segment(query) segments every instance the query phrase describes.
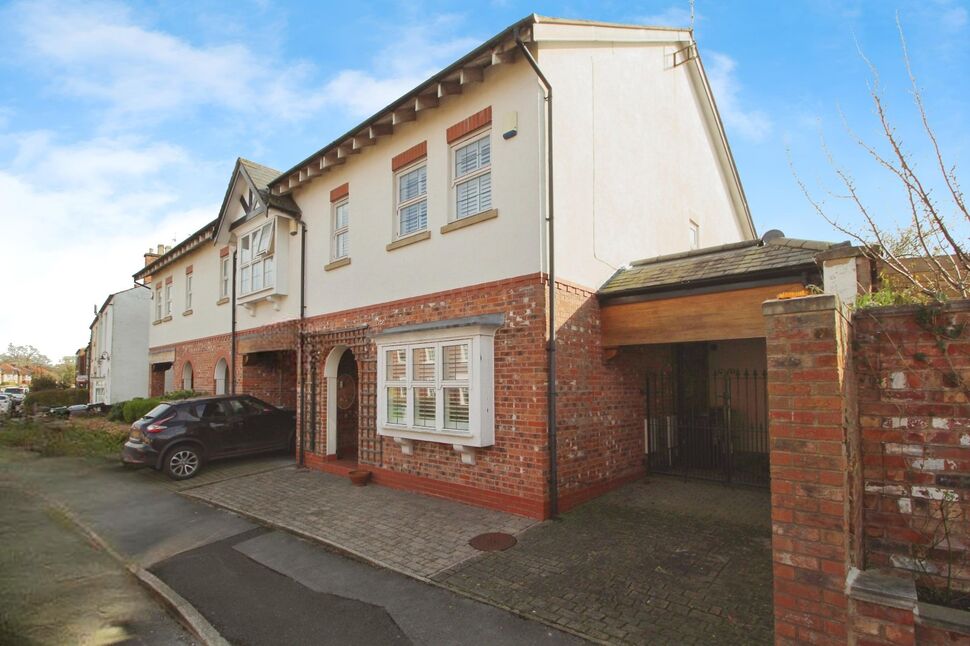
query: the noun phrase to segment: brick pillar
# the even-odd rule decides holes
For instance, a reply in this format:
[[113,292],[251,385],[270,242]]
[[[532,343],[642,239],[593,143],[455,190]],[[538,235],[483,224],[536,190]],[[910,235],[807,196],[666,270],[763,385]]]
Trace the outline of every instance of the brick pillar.
[[844,644],[848,640],[846,578],[857,557],[858,506],[851,502],[858,497],[857,451],[853,444],[858,442],[853,378],[849,358],[849,318],[835,295],[821,295],[795,299],[768,301],[764,305],[767,333],[769,432],[771,475],[775,627],[776,643]]

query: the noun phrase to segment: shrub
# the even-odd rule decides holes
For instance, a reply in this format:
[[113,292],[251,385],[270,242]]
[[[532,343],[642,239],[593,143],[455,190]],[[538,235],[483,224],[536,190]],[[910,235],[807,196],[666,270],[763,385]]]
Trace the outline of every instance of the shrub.
[[124,421],[124,406],[128,401],[122,401],[112,405],[108,413],[107,418],[111,421]]
[[29,409],[35,409],[38,407],[51,407],[68,406],[78,404],[87,404],[89,397],[87,389],[64,389],[62,390],[45,390],[37,392],[32,390],[27,396],[25,400],[25,407]]
[[61,389],[62,388],[56,379],[51,377],[42,375],[33,378],[30,385],[31,392],[37,392]]
[[116,406],[121,406],[121,418],[126,422],[130,424],[142,417],[160,403],[166,401],[173,401],[197,396],[201,394],[194,391],[175,391],[165,395],[164,397],[146,398],[136,398],[129,401],[116,404],[112,408],[112,412]]

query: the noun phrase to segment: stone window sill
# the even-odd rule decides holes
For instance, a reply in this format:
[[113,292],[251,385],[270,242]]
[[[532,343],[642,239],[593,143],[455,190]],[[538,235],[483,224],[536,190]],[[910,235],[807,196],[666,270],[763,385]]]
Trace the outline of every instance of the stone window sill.
[[419,242],[429,239],[431,235],[430,231],[424,231],[419,233],[413,234],[390,243],[386,247],[386,251],[392,251]]
[[153,321],[152,325],[157,325],[162,323],[167,322],[172,320],[172,316],[170,315],[161,319]]
[[498,217],[498,209],[491,209],[486,211],[451,222],[441,227],[440,232],[444,234],[457,230],[485,221],[493,219]]
[[216,305],[222,305],[230,302],[230,298],[228,297],[223,297],[218,300],[217,299]]
[[185,310],[182,314],[182,316],[189,316],[193,314],[193,310],[191,309],[187,309],[189,310]]
[[348,256],[334,261],[324,266],[324,271],[328,272],[351,264],[351,260]]

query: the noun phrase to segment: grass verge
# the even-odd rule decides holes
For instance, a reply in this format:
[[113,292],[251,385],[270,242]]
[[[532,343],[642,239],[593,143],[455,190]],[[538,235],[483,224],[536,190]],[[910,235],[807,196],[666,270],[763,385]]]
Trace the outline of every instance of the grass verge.
[[69,421],[24,421],[14,420],[0,427],[0,446],[19,448],[35,452],[46,457],[57,457],[62,456],[116,458],[126,440],[127,433],[115,428],[96,428],[75,424]]

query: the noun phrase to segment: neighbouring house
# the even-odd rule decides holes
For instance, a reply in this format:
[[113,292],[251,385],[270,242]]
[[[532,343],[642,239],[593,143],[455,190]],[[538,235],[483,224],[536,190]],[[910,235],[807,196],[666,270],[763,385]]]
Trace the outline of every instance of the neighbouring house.
[[89,397],[92,404],[110,404],[148,395],[148,336],[151,295],[145,288],[139,286],[110,295],[96,314],[90,326],[90,349],[87,354]]
[[89,379],[89,359],[91,350],[90,341],[88,345],[77,350],[75,354],[75,387],[79,389],[84,389],[88,387]]
[[21,370],[12,364],[6,363],[0,363],[0,384],[20,384],[23,378]]

